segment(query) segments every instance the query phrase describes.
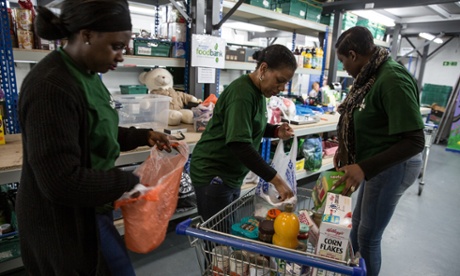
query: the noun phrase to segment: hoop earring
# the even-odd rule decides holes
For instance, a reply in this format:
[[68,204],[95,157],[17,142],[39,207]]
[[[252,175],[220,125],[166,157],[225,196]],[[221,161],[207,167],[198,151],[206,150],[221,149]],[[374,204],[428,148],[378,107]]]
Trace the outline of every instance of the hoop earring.
[[263,77],[261,76],[257,77],[259,78],[259,81],[263,81]]

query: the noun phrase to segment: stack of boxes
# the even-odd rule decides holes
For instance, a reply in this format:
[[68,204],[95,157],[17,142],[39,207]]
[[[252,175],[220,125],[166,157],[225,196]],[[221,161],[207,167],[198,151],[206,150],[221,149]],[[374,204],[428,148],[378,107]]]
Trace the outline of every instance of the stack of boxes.
[[272,10],[293,16],[303,19],[305,19],[316,22],[320,21],[322,9],[322,4],[314,0],[246,0],[245,3],[255,6]]
[[28,50],[34,49],[34,44],[33,21],[33,15],[31,10],[18,8],[12,10],[12,15],[15,20],[15,24],[17,40],[17,44],[19,48],[26,49],[30,49]]

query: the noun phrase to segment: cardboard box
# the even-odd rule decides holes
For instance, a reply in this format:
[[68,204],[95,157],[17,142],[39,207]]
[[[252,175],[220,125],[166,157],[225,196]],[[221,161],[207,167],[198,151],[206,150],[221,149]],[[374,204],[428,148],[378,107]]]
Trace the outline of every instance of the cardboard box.
[[315,209],[320,210],[321,214],[323,209],[326,197],[327,192],[333,192],[338,194],[342,192],[345,183],[338,187],[332,190],[334,185],[344,174],[344,172],[330,171],[323,171],[319,176],[314,187],[313,186],[312,196],[313,202],[314,200]]
[[[348,253],[347,251],[349,242],[349,237],[352,226],[352,201],[350,197],[331,193],[327,193],[327,199],[325,205],[325,209],[319,229],[319,237],[316,249],[316,254],[322,256],[337,260],[343,261],[347,259]],[[327,275],[327,272],[320,269],[314,269],[313,275]]]

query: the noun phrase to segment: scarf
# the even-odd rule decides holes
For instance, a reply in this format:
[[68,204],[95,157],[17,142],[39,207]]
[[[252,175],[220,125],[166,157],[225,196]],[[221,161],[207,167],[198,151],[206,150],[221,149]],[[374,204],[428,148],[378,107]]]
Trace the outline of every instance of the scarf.
[[338,107],[338,111],[340,115],[337,130],[339,145],[337,154],[339,167],[356,163],[355,160],[356,154],[356,150],[354,132],[354,126],[353,113],[354,109],[359,107],[363,104],[365,96],[371,89],[375,81],[378,68],[389,58],[389,53],[385,48],[377,47],[367,64],[362,67],[358,75],[354,81],[351,89],[344,101]]

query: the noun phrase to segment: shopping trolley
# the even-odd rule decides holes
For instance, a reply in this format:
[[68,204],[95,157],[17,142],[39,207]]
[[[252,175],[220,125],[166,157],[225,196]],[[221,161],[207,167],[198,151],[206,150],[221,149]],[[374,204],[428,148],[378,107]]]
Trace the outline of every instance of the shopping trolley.
[[[315,248],[312,244],[308,243],[306,252],[288,249],[259,241],[232,235],[230,229],[232,224],[238,222],[243,218],[254,215],[254,203],[255,189],[254,188],[206,221],[200,223],[200,217],[181,222],[176,228],[176,234],[187,235],[191,244],[195,249],[198,261],[203,275],[241,275],[259,276],[264,275],[290,276],[295,275],[303,276],[310,275],[333,275],[366,275],[364,259],[354,257],[350,245],[348,251],[348,261],[340,261],[314,255]],[[299,187],[297,191],[298,202],[297,209],[312,209],[311,190]]]
[[418,193],[419,197],[422,194],[425,182],[424,181],[425,174],[429,156],[431,146],[436,137],[438,126],[434,124],[429,123],[425,123],[424,131],[425,139],[425,146],[423,154],[423,159],[422,168],[421,172],[419,176],[419,188]]

